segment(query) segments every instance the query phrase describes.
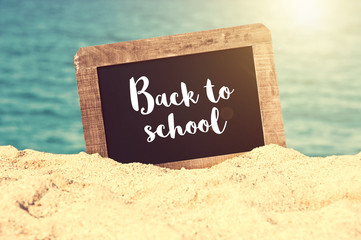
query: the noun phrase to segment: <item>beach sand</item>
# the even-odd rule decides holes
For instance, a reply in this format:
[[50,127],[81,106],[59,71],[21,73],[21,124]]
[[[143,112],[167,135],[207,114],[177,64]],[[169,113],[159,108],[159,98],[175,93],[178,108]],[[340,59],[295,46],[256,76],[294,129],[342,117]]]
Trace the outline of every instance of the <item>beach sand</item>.
[[138,163],[122,164],[95,154],[59,155],[28,150],[20,151],[10,146],[0,147],[0,239],[361,239],[361,153],[353,156],[332,156],[324,158],[310,158],[294,150],[280,147],[276,145],[268,145],[254,150],[239,157],[228,160],[209,169],[173,170]]

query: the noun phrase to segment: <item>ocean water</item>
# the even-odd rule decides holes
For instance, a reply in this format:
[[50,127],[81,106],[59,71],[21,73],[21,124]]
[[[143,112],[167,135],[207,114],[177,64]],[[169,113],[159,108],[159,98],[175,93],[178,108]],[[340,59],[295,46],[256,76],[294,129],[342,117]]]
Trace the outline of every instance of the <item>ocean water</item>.
[[73,58],[78,49],[82,47],[189,32],[261,22],[265,24],[272,32],[273,42],[287,146],[310,156],[323,156],[335,154],[354,154],[361,151],[361,16],[361,0],[332,1],[318,0],[288,1],[284,0],[226,1],[205,0],[193,1],[139,0],[69,1],[52,1],[34,0],[24,1],[0,0],[0,145],[12,145],[20,149],[28,148],[55,153],[75,153],[85,150]]

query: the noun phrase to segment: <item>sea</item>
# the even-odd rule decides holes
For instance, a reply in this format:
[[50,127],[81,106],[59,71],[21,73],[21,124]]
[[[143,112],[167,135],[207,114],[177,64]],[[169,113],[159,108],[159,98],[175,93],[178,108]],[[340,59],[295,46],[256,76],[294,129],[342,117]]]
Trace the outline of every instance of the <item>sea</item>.
[[78,49],[83,47],[169,35],[256,23],[264,23],[271,31],[287,146],[310,156],[323,156],[345,154],[355,154],[361,151],[361,0],[256,0],[252,1],[238,0],[197,0],[105,0],[101,1],[89,0],[64,0],[60,1],[46,0],[0,0],[0,145],[12,145],[19,149],[33,149],[47,152],[67,154],[85,151],[84,139],[73,59]]

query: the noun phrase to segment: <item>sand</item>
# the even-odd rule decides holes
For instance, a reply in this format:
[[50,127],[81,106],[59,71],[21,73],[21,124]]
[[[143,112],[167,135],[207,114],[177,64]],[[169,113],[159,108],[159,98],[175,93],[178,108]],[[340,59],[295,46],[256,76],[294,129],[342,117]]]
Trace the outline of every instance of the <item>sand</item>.
[[122,164],[95,154],[59,155],[28,150],[20,151],[10,146],[0,147],[0,239],[361,239],[361,153],[353,156],[332,156],[324,158],[310,158],[294,150],[280,147],[276,145],[269,145],[254,150],[242,156],[228,160],[209,169],[182,170],[173,170],[138,163]]

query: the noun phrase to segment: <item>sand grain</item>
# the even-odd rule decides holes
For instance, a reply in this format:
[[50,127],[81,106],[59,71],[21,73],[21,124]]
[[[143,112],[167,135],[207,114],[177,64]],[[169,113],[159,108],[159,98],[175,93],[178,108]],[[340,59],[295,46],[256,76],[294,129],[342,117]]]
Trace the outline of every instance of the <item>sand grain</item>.
[[122,164],[95,154],[60,155],[38,152],[31,150],[20,151],[10,146],[0,146],[0,239],[252,239],[361,239],[361,153],[353,156],[332,156],[324,158],[311,158],[291,149],[286,149],[273,144],[254,150],[240,157],[232,159],[208,169],[188,170],[173,170],[138,163]]

